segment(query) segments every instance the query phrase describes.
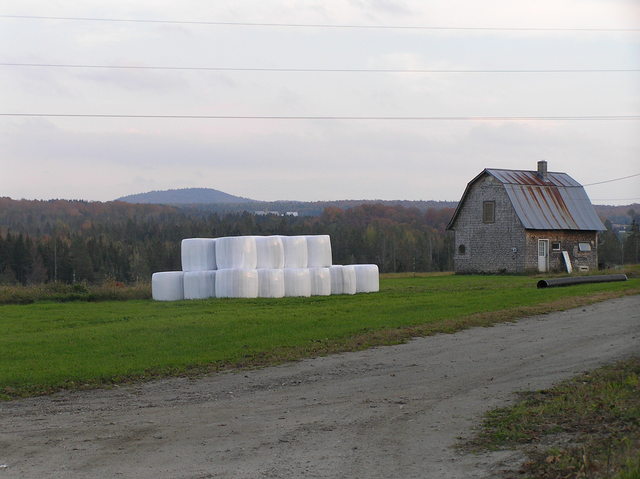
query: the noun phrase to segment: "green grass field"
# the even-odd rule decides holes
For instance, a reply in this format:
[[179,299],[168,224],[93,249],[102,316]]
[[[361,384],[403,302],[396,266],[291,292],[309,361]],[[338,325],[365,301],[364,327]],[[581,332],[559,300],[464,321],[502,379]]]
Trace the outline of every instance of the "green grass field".
[[441,331],[448,332],[476,325],[485,325],[533,314],[572,307],[626,294],[640,294],[640,278],[623,282],[594,284],[536,290],[536,278],[521,276],[469,276],[435,275],[428,276],[382,278],[380,293],[349,296],[247,300],[239,299],[218,299],[172,302],[155,302],[147,300],[89,302],[39,302],[21,305],[0,305],[0,396],[4,399],[49,393],[64,388],[94,387],[160,376],[198,373],[232,367],[258,366],[332,352],[365,348],[372,345],[398,343],[410,337]]

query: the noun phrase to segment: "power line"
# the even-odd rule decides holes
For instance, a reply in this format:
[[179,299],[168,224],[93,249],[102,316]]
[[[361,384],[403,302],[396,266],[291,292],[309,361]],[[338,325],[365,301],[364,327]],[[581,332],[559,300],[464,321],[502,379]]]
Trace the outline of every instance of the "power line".
[[588,27],[581,28],[561,27],[464,27],[442,26],[394,25],[369,25],[347,24],[323,24],[319,23],[313,24],[287,23],[245,22],[199,21],[175,20],[109,18],[83,17],[44,16],[30,15],[0,15],[0,18],[22,19],[29,20],[55,20],[78,21],[133,23],[169,24],[203,25],[220,26],[263,27],[308,28],[368,29],[393,29],[416,30],[451,31],[541,31],[602,32],[640,32],[640,28],[610,28]]
[[304,72],[317,73],[321,72],[336,73],[601,73],[640,72],[640,69],[509,69],[376,69],[372,68],[360,69],[347,68],[343,69],[335,68],[326,69],[318,68],[285,68],[253,67],[249,68],[239,67],[202,67],[180,66],[160,66],[126,65],[82,64],[25,63],[7,62],[0,62],[0,66],[18,67],[93,69],[149,70],[207,71],[234,71],[241,72],[245,71],[256,72]]
[[129,118],[152,119],[214,119],[237,120],[347,120],[396,121],[613,121],[640,120],[640,115],[604,115],[582,116],[395,116],[306,116],[302,115],[290,116],[266,115],[178,115],[144,114],[89,114],[45,113],[0,113],[0,117],[46,117],[69,118]]
[[640,173],[636,173],[638,174],[635,174],[619,178],[612,179],[593,183],[584,185],[582,186],[589,186],[596,185],[613,182],[623,180],[634,177],[640,176]]

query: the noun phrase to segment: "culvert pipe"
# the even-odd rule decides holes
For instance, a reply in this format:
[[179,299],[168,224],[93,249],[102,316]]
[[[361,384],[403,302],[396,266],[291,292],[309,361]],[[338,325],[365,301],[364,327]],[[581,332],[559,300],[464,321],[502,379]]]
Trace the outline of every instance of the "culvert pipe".
[[604,282],[625,281],[629,278],[624,274],[612,274],[608,275],[602,275],[582,276],[546,279],[538,281],[537,288],[541,288],[565,286],[578,284],[599,283]]

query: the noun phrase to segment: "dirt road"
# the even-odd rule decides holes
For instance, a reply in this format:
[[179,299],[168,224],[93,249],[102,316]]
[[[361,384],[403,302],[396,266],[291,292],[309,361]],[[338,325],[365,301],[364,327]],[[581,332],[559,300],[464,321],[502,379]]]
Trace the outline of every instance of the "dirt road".
[[198,379],[174,379],[108,390],[58,394],[50,397],[0,403],[0,478],[98,478],[125,477],[148,478],[459,478],[490,477],[503,460],[514,460],[504,453],[483,456],[463,455],[451,448],[457,437],[467,435],[484,411],[512,400],[514,391],[542,388],[582,371],[616,359],[640,353],[640,295],[559,313],[539,316],[489,328],[477,328],[455,334],[416,339],[407,344],[321,358],[260,370],[215,375]]

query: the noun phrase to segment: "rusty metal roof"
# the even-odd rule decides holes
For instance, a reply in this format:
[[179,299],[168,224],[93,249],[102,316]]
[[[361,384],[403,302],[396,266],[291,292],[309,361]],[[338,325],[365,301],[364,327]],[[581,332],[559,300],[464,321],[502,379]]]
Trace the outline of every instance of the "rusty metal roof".
[[530,185],[543,186],[570,187],[583,187],[578,182],[565,173],[547,172],[547,181],[543,181],[538,175],[536,171],[507,170],[501,169],[486,169],[485,171],[496,178],[504,184]]
[[548,172],[546,180],[541,179],[535,171],[485,169],[486,172],[502,182],[519,218],[526,229],[590,230],[595,231],[606,229],[597,215],[582,185],[565,173]]
[[541,179],[535,171],[491,169],[486,169],[470,182],[448,227],[452,227],[461,206],[471,185],[485,174],[489,174],[502,183],[524,228],[528,229],[551,230],[574,230],[605,231],[605,227],[597,215],[582,185],[565,173],[548,172],[546,180]]

